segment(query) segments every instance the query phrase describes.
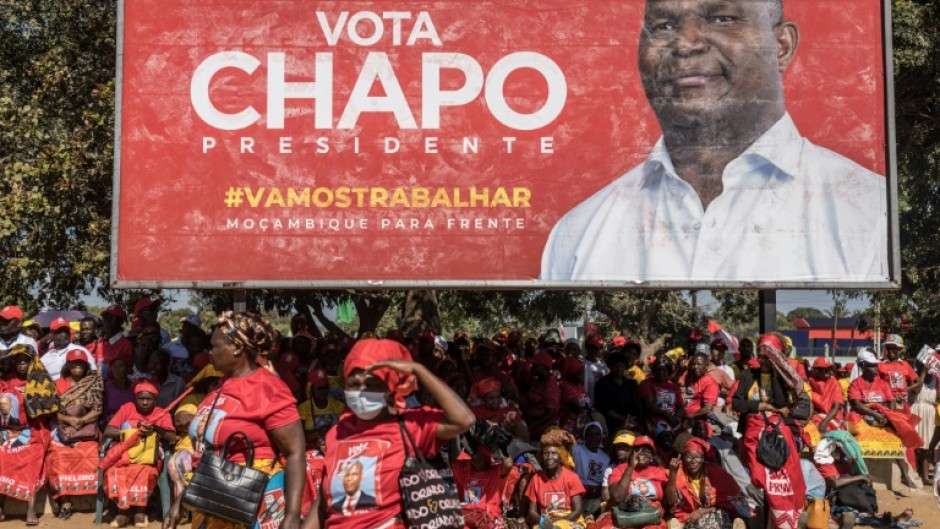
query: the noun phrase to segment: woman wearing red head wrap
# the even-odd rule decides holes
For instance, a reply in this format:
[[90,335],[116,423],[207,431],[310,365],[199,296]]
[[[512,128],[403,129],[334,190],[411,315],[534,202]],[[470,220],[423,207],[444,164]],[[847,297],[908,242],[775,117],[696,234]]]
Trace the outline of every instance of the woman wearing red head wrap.
[[730,529],[734,518],[746,518],[751,516],[747,501],[733,477],[716,464],[706,461],[706,455],[710,447],[703,439],[692,438],[685,444],[681,458],[671,459],[669,477],[664,492],[664,504],[669,508],[671,515],[683,525],[685,529],[696,529],[702,527],[719,527],[723,529]]
[[154,404],[159,391],[154,384],[144,379],[134,385],[135,402],[124,404],[111,419],[104,433],[104,437],[117,440],[128,436],[136,430],[141,434],[140,441],[126,452],[117,463],[105,472],[105,485],[108,497],[117,504],[118,514],[112,523],[112,527],[125,527],[129,521],[129,515],[133,513],[135,526],[146,527],[147,517],[144,512],[151,494],[155,489],[161,461],[158,437],[169,444],[176,440],[175,429],[169,416],[164,416],[154,423],[154,419],[164,411]]
[[[404,527],[401,517],[402,504],[398,480],[405,458],[399,416],[420,451],[426,455],[436,454],[443,443],[469,430],[476,420],[472,412],[455,392],[421,364],[414,362],[405,346],[393,340],[365,339],[357,342],[347,356],[343,369],[347,410],[326,436],[325,470],[322,489],[303,525],[304,529],[319,529],[325,525],[331,529],[356,529],[365,528],[400,529]],[[405,397],[417,389],[418,382],[431,394],[442,410],[427,408],[405,409]]]
[[471,402],[478,402],[470,407],[477,419],[494,422],[517,437],[525,441],[530,439],[528,428],[522,418],[521,412],[513,403],[502,397],[502,383],[492,378],[486,378],[473,385],[471,392]]
[[[798,457],[799,452],[791,428],[792,420],[788,419],[797,394],[802,390],[802,381],[785,357],[783,342],[776,334],[763,335],[758,344],[758,357],[759,369],[742,372],[741,379],[732,401],[733,410],[739,414],[739,431],[744,435],[742,449],[743,461],[750,471],[752,482],[758,490],[764,490],[766,506],[766,528],[796,529],[804,503],[806,487]],[[790,456],[780,469],[773,470],[764,466],[757,458],[757,449],[760,437],[768,423],[776,424],[788,447]]]

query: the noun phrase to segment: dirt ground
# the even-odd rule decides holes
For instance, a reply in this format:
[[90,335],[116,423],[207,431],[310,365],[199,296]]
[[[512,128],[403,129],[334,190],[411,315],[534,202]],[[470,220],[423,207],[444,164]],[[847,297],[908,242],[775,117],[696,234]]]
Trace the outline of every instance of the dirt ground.
[[[914,509],[914,518],[920,520],[924,529],[935,529],[940,528],[940,511],[929,487],[911,492],[910,496],[905,497],[885,490],[878,490],[879,507],[884,511],[889,511],[895,514],[899,514],[907,508]],[[40,518],[39,529],[70,529],[94,526],[94,512],[76,512],[69,520],[65,521],[54,518],[50,512]],[[0,527],[10,527],[14,526],[25,527],[25,518],[14,514],[9,516],[5,523],[0,523]],[[159,529],[161,525],[157,522],[152,522],[149,529]],[[189,525],[179,526],[189,528]]]

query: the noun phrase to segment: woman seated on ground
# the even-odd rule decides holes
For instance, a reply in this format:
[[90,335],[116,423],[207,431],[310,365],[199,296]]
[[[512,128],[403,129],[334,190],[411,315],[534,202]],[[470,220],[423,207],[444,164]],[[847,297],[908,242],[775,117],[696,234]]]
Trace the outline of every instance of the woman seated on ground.
[[462,451],[453,467],[454,475],[461,501],[466,529],[492,529],[506,526],[503,513],[505,483],[513,466],[512,461],[507,457],[501,458],[498,465],[488,450],[478,443],[472,456]]
[[[662,467],[655,463],[654,454],[655,447],[652,439],[646,436],[638,436],[633,441],[633,448],[628,460],[617,465],[613,470],[609,478],[609,493],[608,508],[617,505],[633,496],[640,496],[648,503],[662,512],[663,489],[669,477],[667,471]],[[613,518],[609,511],[603,515],[591,529],[609,529],[613,527]],[[645,529],[653,529],[665,527],[665,520],[658,524],[645,526]]]
[[583,498],[586,491],[576,473],[562,464],[563,460],[570,459],[567,450],[575,443],[572,434],[559,429],[554,429],[547,432],[541,437],[538,458],[542,469],[534,474],[528,485],[526,496],[530,502],[526,519],[529,524],[540,529],[550,528],[565,529],[582,529],[584,525],[582,516]]
[[66,356],[66,362],[62,377],[56,383],[60,396],[60,406],[52,439],[47,455],[45,472],[55,499],[60,503],[59,518],[66,520],[72,516],[72,496],[97,494],[98,482],[99,445],[98,440],[99,429],[97,423],[103,408],[103,383],[98,373],[92,372],[86,354],[79,350],[72,350]]
[[854,507],[840,504],[836,493],[838,489],[860,482],[871,484],[872,480],[867,474],[867,468],[857,443],[850,437],[841,441],[854,443],[857,458],[849,459],[841,446],[839,441],[828,436],[821,439],[815,449],[814,458],[815,465],[825,480],[831,503],[831,514],[841,529],[849,529],[853,527],[860,512]]
[[610,464],[610,456],[603,450],[602,443],[604,434],[602,425],[598,422],[589,422],[583,429],[583,443],[577,443],[573,448],[573,456],[575,463],[575,470],[586,490],[583,511],[584,515],[595,517],[600,513],[602,498],[601,489],[605,470]]
[[154,384],[146,380],[141,380],[134,385],[135,402],[123,405],[111,420],[104,432],[104,437],[117,440],[131,436],[136,429],[141,435],[140,440],[125,453],[104,475],[107,495],[116,505],[118,512],[110,526],[119,528],[126,527],[132,513],[135,527],[147,527],[148,521],[144,511],[151,494],[155,490],[161,461],[158,437],[169,444],[176,441],[175,429],[169,416],[158,417],[164,411],[154,405],[158,390]]
[[[706,454],[709,448],[708,443],[698,438],[690,438],[685,445],[680,458],[675,458],[671,461],[669,477],[664,490],[664,503],[668,508],[673,518],[668,525],[669,529],[697,529],[712,528],[731,529],[732,520],[743,515],[749,516],[747,503],[733,477],[716,464],[706,462]],[[735,522],[735,529],[744,525]]]
[[[35,508],[36,493],[43,483],[43,472],[44,460],[50,438],[46,417],[54,413],[52,406],[59,403],[55,384],[30,345],[17,344],[10,351],[10,364],[0,383],[0,457],[0,471],[5,482],[0,492],[3,496],[27,502],[26,525],[33,526],[39,523]],[[4,498],[0,495],[0,507],[4,506]],[[0,521],[6,517],[0,509]]]
[[530,438],[528,428],[522,418],[522,413],[516,405],[502,396],[502,384],[494,378],[489,377],[476,382],[471,389],[471,401],[478,399],[480,403],[470,406],[471,411],[479,419],[494,422],[499,426],[513,434],[513,436],[528,442]]

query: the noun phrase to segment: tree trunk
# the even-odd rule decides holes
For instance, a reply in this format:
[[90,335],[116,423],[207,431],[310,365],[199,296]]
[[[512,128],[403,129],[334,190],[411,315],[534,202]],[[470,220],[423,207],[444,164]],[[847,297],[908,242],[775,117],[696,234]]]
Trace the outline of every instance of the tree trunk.
[[407,336],[412,336],[422,331],[429,330],[437,334],[441,334],[442,323],[436,291],[432,290],[409,290],[406,294],[403,306],[401,330]]
[[367,297],[353,296],[353,302],[354,302],[359,320],[359,328],[358,333],[360,338],[366,332],[375,333],[380,322],[391,305],[392,297],[388,295],[374,296]]

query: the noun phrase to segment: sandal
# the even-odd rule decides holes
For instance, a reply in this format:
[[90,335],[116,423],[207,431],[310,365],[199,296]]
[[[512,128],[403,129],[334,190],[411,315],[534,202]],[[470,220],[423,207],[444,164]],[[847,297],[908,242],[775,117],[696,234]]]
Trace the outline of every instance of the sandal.
[[142,513],[134,514],[134,526],[141,529],[149,527],[149,521],[147,515]]
[[67,507],[60,507],[58,515],[58,518],[62,520],[67,520],[71,517],[73,513],[71,504]]
[[31,515],[27,515],[26,520],[26,522],[25,522],[27,526],[35,526],[39,524],[39,521],[37,515],[33,514]]
[[116,528],[120,529],[126,527],[129,521],[128,516],[123,514],[118,514],[110,524],[109,523],[110,527]]

